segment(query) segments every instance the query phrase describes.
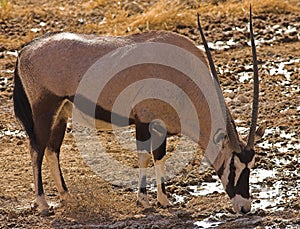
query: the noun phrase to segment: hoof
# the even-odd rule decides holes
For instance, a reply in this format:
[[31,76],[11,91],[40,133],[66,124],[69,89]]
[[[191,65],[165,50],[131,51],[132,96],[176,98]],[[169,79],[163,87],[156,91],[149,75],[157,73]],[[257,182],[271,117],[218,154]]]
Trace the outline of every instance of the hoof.
[[59,207],[66,206],[67,204],[72,202],[72,200],[74,200],[73,196],[68,192],[63,192],[65,193],[61,193],[60,196],[60,200]]
[[154,207],[150,207],[148,208],[144,208],[142,211],[142,213],[146,214],[149,213],[157,213],[157,211]]
[[72,195],[68,192],[67,191],[60,194],[60,200],[64,202],[67,202],[72,200],[73,199]]
[[149,202],[142,202],[138,200],[137,199],[136,205],[137,203],[137,206],[143,207],[145,209],[151,209],[152,207]]
[[157,202],[157,206],[161,208],[166,209],[172,206],[171,204],[165,205],[163,205],[159,202]]
[[172,205],[168,199],[167,198],[163,198],[163,199],[157,201],[157,205],[160,207],[165,208],[171,207]]
[[[34,201],[34,208],[35,206],[38,210],[41,216],[47,216],[51,215],[51,211],[49,210],[49,206],[45,199],[44,195],[39,195],[41,196],[37,196]],[[53,215],[53,212],[52,213]]]
[[150,208],[151,208],[151,206],[148,199],[147,195],[140,193],[138,193],[137,198],[137,204],[141,204],[143,208],[144,207],[145,209]]
[[39,214],[41,215],[39,216],[45,217],[49,216],[54,215],[54,211],[49,209],[45,209],[41,210]]

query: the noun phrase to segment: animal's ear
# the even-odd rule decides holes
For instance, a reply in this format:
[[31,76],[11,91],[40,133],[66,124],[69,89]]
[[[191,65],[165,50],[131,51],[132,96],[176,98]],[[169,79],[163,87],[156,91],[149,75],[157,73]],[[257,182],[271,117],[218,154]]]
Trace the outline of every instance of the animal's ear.
[[[266,126],[266,122],[262,122],[264,123],[260,124],[256,130],[255,135],[255,141],[256,141],[260,140],[263,136],[265,132]],[[245,141],[246,142],[248,138],[248,134],[246,137],[243,137],[243,141]]]
[[257,129],[255,133],[255,140],[257,141],[261,138],[262,138],[265,132],[266,126],[266,122],[265,122],[261,124]]

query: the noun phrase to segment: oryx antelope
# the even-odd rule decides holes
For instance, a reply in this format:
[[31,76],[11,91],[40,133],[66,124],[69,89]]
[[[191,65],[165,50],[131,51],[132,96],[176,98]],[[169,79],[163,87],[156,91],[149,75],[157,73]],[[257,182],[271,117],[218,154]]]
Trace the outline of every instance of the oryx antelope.
[[[48,160],[51,172],[61,198],[65,199],[69,194],[60,168],[59,159],[60,148],[65,134],[67,119],[69,117],[77,88],[84,74],[95,61],[111,51],[121,47],[130,46],[144,42],[158,42],[177,46],[193,54],[209,69],[203,53],[191,40],[175,33],[163,31],[155,31],[120,37],[87,35],[62,32],[58,33],[49,33],[32,41],[23,48],[18,57],[15,70],[14,85],[14,109],[16,117],[21,121],[29,137],[35,189],[35,202],[42,214],[46,214],[50,211],[44,195],[41,168],[44,154]],[[258,108],[258,75],[256,55],[252,27],[252,18],[250,9],[250,29],[252,45],[254,70],[254,92],[252,118],[247,144],[243,141],[237,132],[233,118],[226,105],[226,130],[221,139],[221,150],[216,159],[212,164],[233,204],[234,209],[238,212],[247,213],[251,208],[251,200],[249,192],[249,178],[250,170],[254,164],[255,153],[253,149],[255,135],[262,136],[264,131],[261,127],[256,131]],[[137,144],[139,170],[140,168],[137,199],[145,208],[150,206],[147,196],[145,171],[152,154],[155,165],[157,184],[157,198],[159,203],[164,206],[170,205],[165,189],[164,178],[164,168],[166,149],[166,136],[160,133],[166,132],[170,135],[180,134],[180,125],[177,114],[172,109],[166,108],[166,104],[160,101],[152,100],[147,100],[136,105],[130,115],[130,120],[136,127],[136,139],[147,144]],[[204,147],[209,135],[209,109],[204,97],[191,81],[186,78],[182,73],[163,66],[147,64],[136,65],[133,71],[122,71],[109,83],[108,90],[104,89],[104,98],[98,100],[96,105],[95,118],[107,123],[111,122],[112,105],[114,100],[125,87],[138,80],[150,78],[153,67],[156,75],[181,87],[190,97],[196,108],[201,129],[201,134],[197,142]],[[219,82],[213,62],[202,31],[198,17],[199,29],[206,48],[210,69],[215,80]],[[152,146],[157,141],[162,143],[156,149],[152,150]],[[164,124],[152,120],[161,119]],[[144,93],[141,89],[138,93]]]

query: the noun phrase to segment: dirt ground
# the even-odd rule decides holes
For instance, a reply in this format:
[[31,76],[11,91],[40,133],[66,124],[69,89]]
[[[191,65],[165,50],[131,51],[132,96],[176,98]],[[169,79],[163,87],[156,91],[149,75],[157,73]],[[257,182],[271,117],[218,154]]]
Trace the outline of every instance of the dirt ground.
[[[101,1],[90,1],[86,3],[68,0],[41,4],[34,1],[8,1],[7,10],[0,19],[0,183],[0,228],[196,228],[209,227],[224,228],[300,228],[300,109],[300,11],[278,10],[254,13],[254,29],[256,35],[260,77],[260,98],[259,123],[267,122],[267,129],[265,135],[256,145],[257,161],[251,176],[251,185],[254,207],[250,214],[242,215],[234,214],[229,198],[224,192],[217,189],[217,179],[215,173],[211,168],[205,167],[199,150],[181,173],[167,181],[167,190],[170,200],[174,203],[172,207],[165,209],[156,205],[156,190],[152,187],[149,192],[149,198],[154,207],[148,212],[136,204],[136,189],[129,187],[119,187],[106,181],[94,171],[83,159],[76,145],[72,129],[68,128],[62,148],[61,157],[62,170],[67,184],[73,196],[73,200],[60,207],[57,191],[45,162],[43,168],[43,177],[46,196],[52,206],[54,214],[48,217],[41,217],[33,206],[33,180],[27,138],[21,126],[14,117],[12,96],[13,86],[13,73],[17,52],[31,39],[48,31],[62,30],[105,34],[105,31],[95,31],[93,26],[104,18],[111,6],[100,4]],[[243,135],[247,133],[250,121],[252,88],[251,73],[251,50],[247,44],[248,38],[247,29],[248,13],[237,15],[205,15],[202,19],[207,38],[211,43],[213,57],[215,61],[226,100],[238,125],[238,129]],[[100,137],[111,154],[123,163],[136,169],[137,163],[134,152],[123,150],[111,132],[100,132]],[[173,25],[169,25],[168,29],[189,37],[197,43],[201,44],[197,28],[178,22]],[[121,6],[132,14],[141,13],[157,1],[137,1],[133,4],[121,1]],[[168,151],[172,152],[177,147],[178,137],[168,140]],[[197,194],[201,187],[209,185],[212,189],[206,195]],[[193,149],[188,140],[184,146],[188,151]],[[187,7],[194,8],[193,1],[187,1]],[[10,15],[11,10],[17,11]],[[148,29],[141,27],[141,31]],[[20,15],[16,13],[19,9]]]

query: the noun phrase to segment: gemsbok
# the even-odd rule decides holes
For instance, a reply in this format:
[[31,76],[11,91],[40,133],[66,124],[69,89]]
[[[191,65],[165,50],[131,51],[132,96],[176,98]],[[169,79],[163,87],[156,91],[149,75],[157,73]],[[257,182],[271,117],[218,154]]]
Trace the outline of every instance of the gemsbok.
[[[59,159],[60,150],[66,130],[67,120],[71,115],[76,106],[74,102],[79,85],[84,75],[95,62],[111,52],[124,47],[130,49],[141,43],[156,43],[170,45],[177,47],[190,53],[196,57],[204,73],[208,73],[211,81],[216,82],[216,87],[220,87],[215,67],[207,43],[203,34],[198,15],[198,26],[206,51],[208,63],[203,53],[190,39],[172,32],[162,31],[155,31],[125,36],[101,36],[70,33],[64,32],[48,33],[32,41],[21,50],[17,59],[14,76],[14,90],[13,95],[15,115],[24,127],[29,138],[29,143],[33,172],[35,192],[35,202],[41,214],[45,215],[49,214],[49,206],[45,198],[42,180],[42,162],[45,155],[49,164],[50,170],[62,201],[70,196],[62,174]],[[226,129],[215,138],[220,148],[220,152],[212,164],[224,187],[231,201],[236,212],[245,213],[251,211],[251,199],[249,191],[249,176],[255,160],[254,142],[256,136],[261,137],[264,132],[264,127],[257,128],[259,86],[256,50],[253,37],[252,18],[252,11],[250,7],[250,34],[253,58],[254,78],[254,91],[251,124],[247,141],[243,141],[236,129],[235,123],[228,107],[224,104]],[[154,161],[157,184],[157,200],[163,206],[170,205],[165,189],[164,169],[166,158],[166,136],[181,134],[181,126],[178,114],[164,102],[156,99],[151,98],[134,105],[131,110],[128,123],[135,124],[139,171],[138,191],[137,196],[139,202],[147,209],[150,205],[147,197],[146,184],[146,174],[145,170],[152,155]],[[210,110],[205,97],[193,81],[184,74],[169,67],[155,63],[143,63],[117,73],[105,86],[95,105],[94,118],[106,124],[112,123],[113,104],[120,93],[127,87],[136,82],[156,77],[164,81],[170,82],[176,85],[189,96],[197,112],[200,129],[199,139],[195,139],[200,146],[205,148],[211,133],[210,125],[216,120],[210,120]],[[76,108],[83,111],[85,104],[92,103],[85,95],[78,95],[82,105]],[[132,93],[143,94],[143,87]],[[180,55],[176,57],[184,62]],[[220,100],[225,100],[221,93]],[[153,148],[157,142],[162,143]],[[165,90],[171,93],[170,88]]]

